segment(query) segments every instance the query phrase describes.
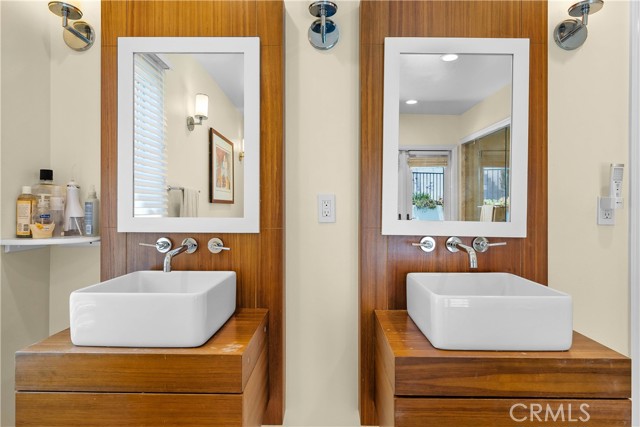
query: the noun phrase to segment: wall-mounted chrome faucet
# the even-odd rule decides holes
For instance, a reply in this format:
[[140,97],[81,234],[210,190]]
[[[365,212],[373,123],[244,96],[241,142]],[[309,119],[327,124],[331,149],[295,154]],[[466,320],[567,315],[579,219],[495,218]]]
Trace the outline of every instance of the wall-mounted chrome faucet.
[[181,253],[185,252],[189,254],[194,253],[197,249],[198,245],[196,241],[192,238],[185,238],[180,246],[167,252],[165,255],[163,266],[163,272],[171,272],[171,261],[173,257]]
[[475,269],[478,267],[477,263],[477,259],[476,252],[473,247],[463,244],[460,238],[456,237],[449,237],[446,242],[446,247],[449,252],[455,253],[462,249],[466,251],[469,257],[470,267],[471,269]]
[[308,39],[312,46],[320,50],[329,50],[337,44],[339,37],[338,27],[329,17],[333,16],[337,11],[337,5],[331,1],[325,0],[320,0],[312,3],[309,7],[309,12],[314,16],[318,18],[312,24],[308,31]]

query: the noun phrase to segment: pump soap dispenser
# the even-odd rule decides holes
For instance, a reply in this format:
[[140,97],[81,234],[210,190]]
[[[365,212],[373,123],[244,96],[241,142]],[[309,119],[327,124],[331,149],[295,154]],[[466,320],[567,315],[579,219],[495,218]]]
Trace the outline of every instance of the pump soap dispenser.
[[84,212],[80,204],[80,199],[79,192],[80,186],[72,180],[67,185],[67,194],[66,201],[64,235],[67,236],[80,236],[84,235]]

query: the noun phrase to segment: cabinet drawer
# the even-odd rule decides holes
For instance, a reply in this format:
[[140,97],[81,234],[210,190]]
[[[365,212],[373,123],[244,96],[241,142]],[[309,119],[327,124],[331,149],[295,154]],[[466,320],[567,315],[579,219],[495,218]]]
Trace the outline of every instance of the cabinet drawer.
[[512,427],[516,426],[531,427],[630,427],[631,403],[629,399],[613,400],[575,400],[555,399],[549,400],[527,399],[449,399],[415,398],[395,398],[394,402],[395,408],[395,427],[439,427],[443,426],[468,427]]

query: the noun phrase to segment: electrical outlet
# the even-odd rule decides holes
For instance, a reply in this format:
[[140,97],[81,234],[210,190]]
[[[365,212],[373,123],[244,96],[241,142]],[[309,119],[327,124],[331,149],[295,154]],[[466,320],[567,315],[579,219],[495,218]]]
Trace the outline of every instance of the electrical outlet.
[[602,198],[598,197],[597,204],[597,210],[598,214],[597,219],[597,225],[615,225],[615,209],[610,208],[610,204],[608,201],[604,201],[604,204],[602,199],[609,199],[607,198]]
[[318,194],[318,222],[323,223],[332,223],[336,222],[335,203],[335,194]]

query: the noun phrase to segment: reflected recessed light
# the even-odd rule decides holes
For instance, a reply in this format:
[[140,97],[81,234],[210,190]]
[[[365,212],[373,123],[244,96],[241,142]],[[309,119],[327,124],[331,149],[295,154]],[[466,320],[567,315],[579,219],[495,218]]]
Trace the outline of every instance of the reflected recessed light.
[[458,59],[458,55],[456,54],[446,54],[441,56],[441,60],[447,62],[449,62],[454,61]]
[[407,100],[406,103],[408,105],[413,105],[418,103],[418,101],[414,99],[410,99],[412,100]]

